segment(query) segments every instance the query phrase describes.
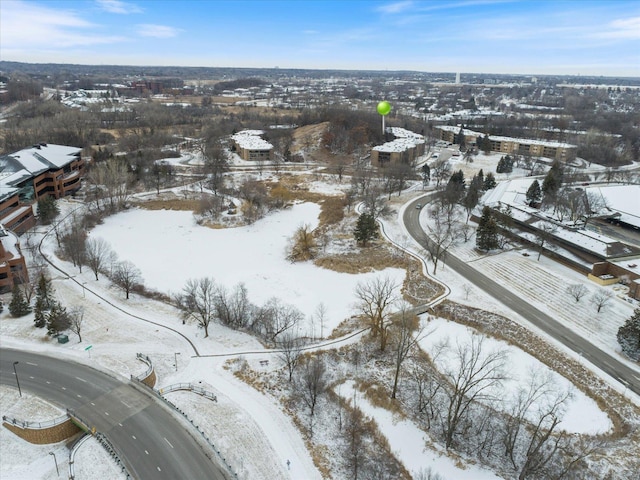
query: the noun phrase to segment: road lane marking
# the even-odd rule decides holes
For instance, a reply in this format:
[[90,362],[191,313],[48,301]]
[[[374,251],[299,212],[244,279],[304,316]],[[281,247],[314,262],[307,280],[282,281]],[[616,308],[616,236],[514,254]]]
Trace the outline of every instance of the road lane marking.
[[77,395],[78,398],[82,398],[82,395],[78,394]]
[[85,383],[87,383],[87,381],[81,378],[76,376],[75,378],[80,381],[81,381]]
[[137,440],[135,435],[132,435],[132,438],[135,440]]
[[38,366],[38,364],[30,362],[24,362],[27,364],[33,366]]
[[62,388],[61,386],[62,390],[67,390],[66,387],[63,386]]
[[33,376],[29,376],[30,379],[34,379],[34,377]]
[[159,466],[158,467],[157,465],[157,469],[160,473],[161,469]]
[[117,424],[121,427],[122,427],[124,426],[120,423]]
[[90,402],[92,406],[95,406],[95,403],[91,402]]
[[50,381],[46,381],[47,384],[51,384],[51,382]]
[[147,450],[143,450],[145,451],[145,454],[149,455],[149,452]]
[[174,448],[172,444],[170,443],[166,437],[164,437],[165,440],[171,448]]
[[109,413],[105,411],[105,415],[108,416],[109,416]]
[[122,404],[124,404],[127,408],[131,408],[131,406],[127,404],[127,403],[122,400],[120,400]]

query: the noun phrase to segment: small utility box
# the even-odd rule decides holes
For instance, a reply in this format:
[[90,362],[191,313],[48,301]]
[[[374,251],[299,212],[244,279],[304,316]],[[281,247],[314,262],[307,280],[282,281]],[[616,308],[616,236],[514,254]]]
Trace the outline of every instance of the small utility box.
[[61,334],[57,336],[58,343],[59,343],[63,344],[68,343],[69,340],[68,335],[64,334]]

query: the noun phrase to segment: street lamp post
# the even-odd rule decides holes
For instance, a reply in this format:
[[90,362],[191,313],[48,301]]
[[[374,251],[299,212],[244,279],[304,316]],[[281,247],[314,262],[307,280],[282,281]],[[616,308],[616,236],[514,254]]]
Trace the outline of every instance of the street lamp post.
[[49,454],[53,456],[56,468],[57,475],[59,478],[59,470],[56,457],[54,452],[49,452]]
[[177,355],[181,354],[179,353],[181,352],[175,352],[174,355],[174,360],[176,373],[178,370],[177,359]]
[[13,361],[13,366],[14,372],[16,379],[17,386],[19,391],[19,396],[21,397],[22,395],[17,372],[16,367],[16,365],[20,362],[16,361],[14,363]]

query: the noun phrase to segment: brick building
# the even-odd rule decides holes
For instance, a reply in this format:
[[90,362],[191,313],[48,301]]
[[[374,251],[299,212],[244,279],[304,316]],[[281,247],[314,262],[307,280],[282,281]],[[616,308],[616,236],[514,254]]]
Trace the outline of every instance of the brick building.
[[21,283],[28,280],[26,266],[24,257],[21,252],[18,238],[14,233],[8,230],[0,223],[0,293],[11,291],[13,287],[14,283]]
[[401,128],[395,127],[391,127],[386,130],[396,138],[393,141],[374,147],[371,152],[371,164],[375,166],[382,167],[389,164],[404,164],[411,165],[419,156],[424,155],[425,149],[425,141],[423,136]]

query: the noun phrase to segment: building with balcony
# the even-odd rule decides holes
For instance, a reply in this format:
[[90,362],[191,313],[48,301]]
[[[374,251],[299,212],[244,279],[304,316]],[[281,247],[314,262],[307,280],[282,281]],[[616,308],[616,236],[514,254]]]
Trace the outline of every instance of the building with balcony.
[[0,223],[0,293],[4,293],[13,289],[14,284],[28,281],[27,271],[24,257],[21,252],[18,238],[14,233],[8,230]]
[[390,127],[386,130],[396,138],[393,141],[384,143],[385,144],[373,147],[371,154],[371,164],[374,166],[383,167],[390,164],[401,164],[412,165],[419,156],[424,155],[425,149],[425,141],[423,136],[402,128],[394,127]]
[[[487,137],[491,143],[491,151],[515,155],[525,155],[541,157],[565,161],[573,161],[576,157],[577,146],[567,143],[529,139],[525,139],[491,135]],[[477,144],[477,139],[484,136],[483,134],[456,126],[449,126],[443,125],[435,127],[436,132],[439,132],[439,139],[443,140],[450,143],[459,143],[459,135],[464,135],[466,145],[473,145]]]
[[42,143],[13,153],[0,156],[0,221],[5,229],[21,234],[36,223],[31,205],[41,197],[48,196],[59,198],[72,194],[80,188],[84,167],[84,161],[81,157],[81,149],[76,147],[52,145]]
[[261,136],[264,132],[260,130],[244,130],[231,136],[233,143],[233,148],[238,155],[244,160],[251,161],[271,161],[274,157],[274,148],[272,144],[261,138]]

